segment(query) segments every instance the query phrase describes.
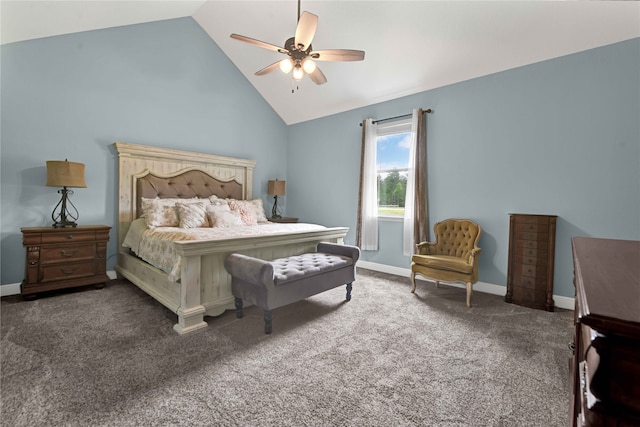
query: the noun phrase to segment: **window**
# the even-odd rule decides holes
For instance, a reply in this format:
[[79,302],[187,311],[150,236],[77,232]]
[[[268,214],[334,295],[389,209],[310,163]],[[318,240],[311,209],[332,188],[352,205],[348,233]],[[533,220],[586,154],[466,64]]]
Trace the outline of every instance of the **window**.
[[382,217],[401,218],[404,214],[409,158],[411,143],[411,118],[385,123],[379,123],[377,127],[376,152],[376,164],[378,197],[378,215]]

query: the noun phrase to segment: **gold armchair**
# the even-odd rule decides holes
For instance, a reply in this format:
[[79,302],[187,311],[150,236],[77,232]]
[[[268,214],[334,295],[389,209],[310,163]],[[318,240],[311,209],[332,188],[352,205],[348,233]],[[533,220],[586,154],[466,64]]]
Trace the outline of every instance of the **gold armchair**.
[[434,229],[436,242],[423,242],[416,245],[417,253],[412,256],[411,270],[412,294],[416,289],[415,277],[417,273],[428,279],[434,280],[437,287],[440,281],[461,282],[466,284],[467,296],[466,303],[469,308],[471,304],[472,285],[478,280],[478,257],[481,250],[477,245],[482,231],[479,225],[470,220],[464,219],[448,219],[435,224]]

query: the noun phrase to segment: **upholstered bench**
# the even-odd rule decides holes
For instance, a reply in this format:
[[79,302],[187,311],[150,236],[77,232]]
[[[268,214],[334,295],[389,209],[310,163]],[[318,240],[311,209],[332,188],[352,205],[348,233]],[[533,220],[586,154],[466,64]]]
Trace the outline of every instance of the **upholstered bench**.
[[243,302],[254,304],[264,310],[265,334],[272,332],[272,310],[279,307],[298,301],[336,287],[346,284],[346,301],[351,299],[352,283],[355,279],[355,266],[360,254],[359,247],[329,243],[318,243],[315,253],[308,253],[267,261],[240,254],[230,254],[225,261],[225,268],[232,278],[232,293],[235,299],[237,318],[243,318]]

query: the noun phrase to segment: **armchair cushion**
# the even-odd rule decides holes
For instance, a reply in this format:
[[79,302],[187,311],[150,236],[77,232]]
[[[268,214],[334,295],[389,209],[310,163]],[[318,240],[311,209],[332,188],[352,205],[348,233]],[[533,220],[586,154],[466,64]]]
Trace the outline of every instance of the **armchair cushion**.
[[434,256],[430,255],[413,255],[412,260],[413,263],[434,269],[450,271],[466,274],[471,274],[473,271],[473,265],[466,262],[466,260],[459,258],[455,256],[441,255]]

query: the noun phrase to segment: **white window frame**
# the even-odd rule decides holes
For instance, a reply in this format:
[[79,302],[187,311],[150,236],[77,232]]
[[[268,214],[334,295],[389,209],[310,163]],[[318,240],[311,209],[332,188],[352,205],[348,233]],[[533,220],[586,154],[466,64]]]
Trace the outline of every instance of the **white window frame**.
[[[377,123],[377,137],[386,136],[403,133],[410,133],[412,130],[411,116],[406,118],[380,123]],[[378,213],[379,220],[386,222],[404,222],[404,215],[398,215],[382,214]],[[376,174],[378,173],[377,164],[376,166]]]

